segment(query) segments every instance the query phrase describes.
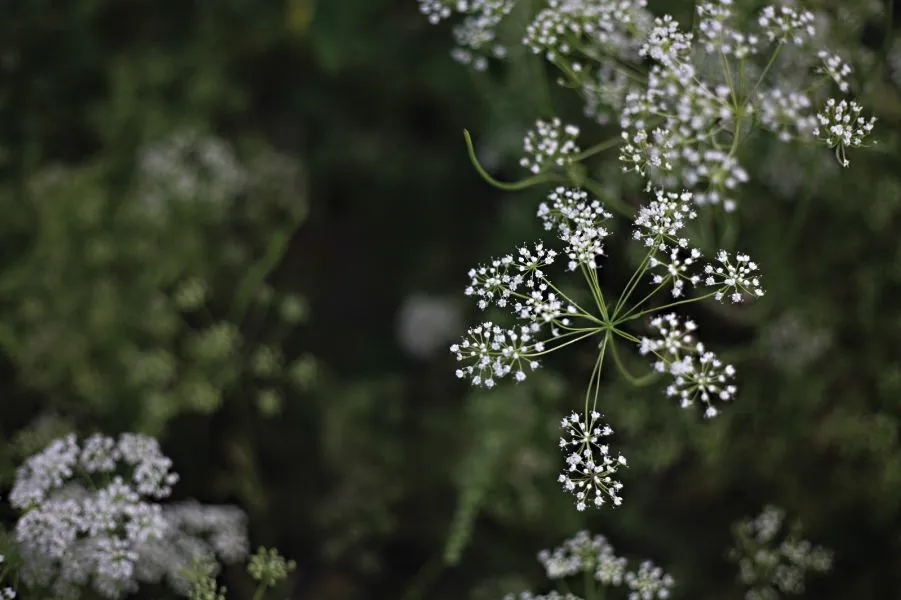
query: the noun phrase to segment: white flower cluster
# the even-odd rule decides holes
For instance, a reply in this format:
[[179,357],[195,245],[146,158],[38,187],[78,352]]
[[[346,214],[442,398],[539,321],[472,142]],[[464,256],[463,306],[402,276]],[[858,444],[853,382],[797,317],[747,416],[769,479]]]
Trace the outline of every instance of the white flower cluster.
[[679,194],[655,189],[655,199],[639,209],[632,237],[654,251],[649,256],[649,266],[652,271],[652,281],[656,286],[671,283],[672,297],[684,296],[686,282],[694,286],[702,282],[708,286],[716,288],[715,298],[720,301],[727,297],[733,302],[741,302],[746,295],[759,297],[765,294],[755,273],[758,268],[746,253],[738,253],[733,259],[724,249],[718,252],[716,258],[718,264],[709,264],[704,267],[703,274],[693,268],[703,257],[699,249],[689,247],[688,239],[679,235],[687,222],[695,218],[696,213],[691,204],[692,194],[685,192]]
[[624,584],[630,591],[629,600],[638,600],[667,599],[675,583],[673,578],[651,562],[646,560],[641,562],[635,571],[628,570],[628,560],[623,557],[617,557],[612,546],[604,536],[598,535],[591,536],[587,531],[580,531],[572,538],[565,540],[562,545],[551,550],[542,550],[537,556],[544,568],[548,579],[554,580],[584,574],[591,576],[594,580],[608,587],[617,587]]
[[[95,434],[79,445],[74,434],[54,441],[43,451],[29,458],[19,469],[9,500],[10,504],[24,513],[16,523],[15,536],[23,557],[23,579],[28,585],[50,586],[57,597],[77,597],[81,589],[90,583],[98,593],[107,598],[117,598],[136,589],[139,581],[156,581],[164,574],[171,574],[190,565],[196,553],[182,554],[183,561],[177,565],[171,562],[173,548],[168,544],[179,537],[180,522],[169,518],[157,501],[167,497],[178,478],[171,470],[171,461],[163,455],[155,439],[125,432],[117,439]],[[154,569],[149,558],[155,554],[167,556],[169,569]],[[234,528],[233,538],[246,537],[239,529]]]
[[814,16],[810,11],[798,11],[791,6],[783,5],[778,7],[767,6],[762,9],[758,23],[770,41],[789,41],[797,46],[802,46],[815,35]]
[[534,128],[528,132],[524,139],[524,156],[520,162],[521,166],[534,174],[549,170],[555,167],[563,168],[572,163],[572,155],[578,154],[580,150],[576,142],[579,132],[578,126],[570,125],[563,125],[558,117],[549,121],[537,120]]
[[831,53],[825,50],[822,50],[817,53],[818,58],[822,60],[822,64],[817,71],[830,77],[843,93],[848,93],[850,85],[847,78],[851,75],[853,71],[851,66],[842,59],[839,55]]
[[660,568],[649,561],[643,561],[637,572],[630,572],[626,574],[626,584],[630,589],[629,600],[652,600],[657,599],[664,600],[670,597],[670,591],[674,584],[674,579]]
[[816,118],[811,112],[813,104],[808,95],[795,91],[785,91],[777,87],[760,91],[756,100],[759,110],[758,116],[761,126],[775,134],[780,141],[787,142],[797,138],[806,138],[816,129]]
[[731,24],[732,12],[732,0],[719,0],[711,2],[702,2],[697,5],[696,12],[699,17],[698,28],[704,51],[710,54],[720,53],[725,57],[732,57],[742,60],[759,52],[760,42],[759,36],[753,33],[745,34],[735,29]]
[[650,324],[656,330],[660,336],[653,338],[642,337],[639,346],[639,352],[643,355],[652,354],[657,357],[654,367],[656,371],[671,375],[674,381],[666,387],[666,394],[671,397],[678,397],[683,408],[693,405],[699,399],[705,406],[705,417],[715,417],[718,411],[712,404],[712,400],[730,401],[736,393],[736,387],[728,382],[734,378],[735,370],[731,365],[724,364],[700,342],[695,341],[694,332],[697,328],[694,322],[689,320],[682,321],[680,317],[673,313],[654,317]]
[[[520,247],[515,254],[506,255],[469,271],[470,282],[464,293],[476,298],[478,307],[483,310],[493,306],[506,310],[526,324],[508,330],[488,321],[470,329],[462,341],[450,347],[457,360],[469,364],[457,370],[457,377],[468,379],[476,386],[494,387],[497,380],[512,373],[517,382],[526,379],[526,369],[533,370],[539,367],[538,357],[552,349],[546,346],[548,339],[560,339],[580,333],[573,327],[574,319],[592,319],[564,295],[548,280],[545,269],[555,262],[558,253],[540,243]],[[577,270],[581,265],[595,270],[603,253],[603,240],[609,234],[603,223],[612,217],[598,201],[589,199],[585,192],[560,187],[552,191],[538,210],[538,216],[548,231],[553,230],[565,244],[569,270]],[[537,337],[546,324],[552,328],[549,337],[545,339]]]
[[749,588],[745,598],[749,600],[759,600],[778,598],[778,593],[799,594],[804,592],[804,579],[807,572],[828,572],[832,565],[832,553],[824,547],[814,545],[798,537],[799,527],[797,523],[781,541],[777,538],[784,527],[785,511],[773,506],[767,506],[757,517],[740,521],[733,526],[737,545],[730,551],[730,558],[739,564],[739,580]]
[[139,559],[136,566],[136,576],[140,581],[155,582],[166,578],[174,590],[185,596],[189,596],[193,582],[187,576],[185,568],[197,562],[207,565],[216,565],[219,560],[229,563],[237,562],[245,559],[250,551],[247,536],[247,516],[242,510],[234,506],[204,505],[194,500],[163,506],[162,514],[167,526],[162,538],[152,538],[138,548]]
[[175,133],[170,137],[141,149],[138,159],[143,204],[154,213],[164,212],[172,202],[190,202],[205,201],[216,207],[222,206],[245,188],[249,179],[246,169],[241,165],[230,144],[216,137],[204,136],[194,131],[188,130]]
[[598,260],[604,253],[603,240],[610,234],[604,223],[612,218],[612,214],[606,211],[598,200],[590,200],[586,192],[570,188],[558,187],[548,195],[548,202],[540,203],[537,215],[547,231],[556,230],[558,238],[566,244],[564,251],[570,259],[567,266],[570,271],[576,270],[581,265],[594,269],[598,268]]
[[[542,54],[551,62],[576,54],[587,45],[596,45],[604,50],[603,54],[621,58],[635,58],[638,47],[633,36],[629,34],[629,28],[646,29],[649,15],[645,9],[647,0],[548,0],[547,7],[539,12],[527,28],[523,42],[534,54]],[[574,62],[570,67],[577,72],[584,70],[581,62]]]
[[460,368],[456,372],[457,377],[468,379],[473,385],[490,388],[495,386],[497,380],[505,377],[512,372],[516,381],[523,381],[527,377],[525,369],[536,370],[540,363],[534,358],[543,351],[544,342],[533,340],[534,334],[540,330],[539,325],[522,326],[518,329],[504,329],[490,322],[486,322],[469,329],[466,337],[460,343],[450,346],[458,361],[472,363]]
[[753,273],[757,271],[757,266],[747,254],[737,253],[733,260],[726,251],[720,250],[717,254],[718,265],[708,264],[705,268],[705,285],[718,288],[715,296],[716,300],[721,300],[728,295],[733,303],[741,302],[746,294],[756,297],[764,296],[764,292],[760,285],[758,277]]
[[592,536],[586,531],[580,531],[572,538],[565,540],[562,545],[551,550],[541,550],[537,558],[544,568],[548,579],[554,580],[573,576],[585,572],[592,573],[596,580],[608,586],[618,586],[622,584],[626,571],[627,559],[615,555],[612,545],[601,535]]
[[451,17],[454,12],[464,15],[463,21],[454,27],[453,34],[457,45],[451,53],[453,58],[480,71],[487,69],[489,57],[502,58],[507,54],[506,47],[499,43],[496,32],[498,25],[510,12],[514,5],[514,0],[418,0],[421,12],[434,24]]
[[563,435],[560,439],[560,446],[566,455],[567,469],[557,477],[564,489],[576,497],[576,509],[583,512],[589,503],[596,507],[601,507],[608,499],[616,506],[621,505],[622,499],[617,492],[624,486],[613,478],[619,468],[626,465],[626,459],[621,455],[611,455],[609,445],[601,443],[601,438],[611,435],[613,431],[611,427],[601,421],[601,414],[594,410],[586,417],[573,413],[562,420]]
[[817,113],[818,124],[813,131],[814,135],[826,143],[828,147],[835,149],[836,155],[842,166],[848,166],[849,162],[844,154],[847,147],[859,147],[863,144],[863,140],[872,132],[876,120],[875,116],[868,119],[861,116],[862,106],[853,101],[849,102],[845,100],[837,102],[831,97],[827,102],[822,112]]
[[478,307],[484,311],[490,304],[510,310],[521,319],[541,323],[551,322],[567,313],[575,313],[575,307],[565,305],[550,288],[545,278],[544,267],[552,265],[557,255],[555,250],[546,249],[540,242],[531,249],[527,246],[520,247],[515,255],[506,255],[499,259],[494,259],[490,266],[482,266],[469,270],[470,284],[465,290],[465,295],[478,297]]
[[[844,148],[857,145],[871,130],[872,121],[862,121],[854,133],[815,134],[817,115],[815,107],[825,100],[820,83],[832,82],[843,95],[849,92],[852,65],[822,44],[813,12],[785,4],[764,5],[748,28],[738,20],[745,10],[730,0],[710,0],[698,3],[695,31],[684,31],[671,15],[653,18],[644,0],[545,0],[525,30],[523,42],[532,52],[543,56],[562,72],[562,83],[583,93],[586,113],[604,124],[618,113],[624,147],[619,154],[625,171],[635,171],[655,185],[668,189],[690,189],[696,203],[718,205],[729,211],[736,209],[739,187],[750,179],[738,152],[751,127],[759,125],[776,134],[781,141],[819,138],[835,149],[840,161],[845,165]],[[433,22],[449,16],[452,10],[499,15],[509,12],[500,0],[419,0],[422,9]],[[482,46],[493,40],[494,18],[485,18],[490,33],[475,37]],[[527,158],[523,163],[534,172],[547,166]],[[829,105],[821,112],[834,126]]]

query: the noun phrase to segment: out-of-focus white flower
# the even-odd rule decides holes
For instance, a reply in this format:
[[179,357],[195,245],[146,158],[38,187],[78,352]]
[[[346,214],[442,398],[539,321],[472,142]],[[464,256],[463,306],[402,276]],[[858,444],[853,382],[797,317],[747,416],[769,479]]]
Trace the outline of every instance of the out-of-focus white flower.
[[23,557],[22,577],[27,584],[50,587],[58,597],[78,597],[82,588],[89,584],[101,595],[108,598],[118,598],[137,589],[139,582],[155,582],[167,575],[174,580],[198,558],[232,560],[241,559],[247,552],[245,518],[242,511],[232,507],[206,507],[195,503],[164,508],[158,501],[167,497],[178,478],[171,470],[172,463],[162,452],[156,440],[144,435],[125,433],[115,439],[98,434],[91,435],[80,446],[74,434],[55,440],[41,452],[29,458],[19,469],[9,500],[11,505],[24,512],[15,526],[15,537]]
[[451,298],[423,293],[413,293],[404,300],[397,317],[397,338],[402,348],[416,358],[425,359],[434,355],[436,351],[444,348],[446,343],[458,335],[463,326],[461,311],[456,302]]
[[154,213],[164,212],[172,202],[208,202],[215,206],[223,206],[243,190],[248,181],[248,174],[237,158],[231,146],[223,140],[188,130],[175,133],[170,137],[141,149],[138,158],[139,179],[141,187],[141,197],[145,206]]

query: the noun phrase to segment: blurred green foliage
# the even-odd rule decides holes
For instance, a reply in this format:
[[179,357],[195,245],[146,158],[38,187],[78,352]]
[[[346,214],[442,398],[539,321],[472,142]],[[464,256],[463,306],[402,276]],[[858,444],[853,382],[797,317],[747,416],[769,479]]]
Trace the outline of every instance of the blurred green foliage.
[[[368,0],[205,3],[81,0],[7,3],[0,25],[0,262],[0,332],[5,386],[0,425],[0,486],[8,486],[17,463],[63,431],[142,431],[158,435],[183,478],[176,493],[213,502],[236,501],[250,512],[253,542],[277,547],[297,564],[291,597],[343,600],[370,598],[488,598],[541,581],[534,555],[584,527],[603,533],[626,553],[652,557],[677,577],[679,598],[741,598],[727,555],[730,523],[772,502],[801,517],[811,537],[837,553],[834,573],[810,582],[809,598],[889,598],[901,588],[901,446],[898,431],[901,384],[901,173],[898,154],[901,88],[891,74],[884,42],[897,28],[877,3],[815,1],[849,26],[838,34],[861,65],[859,97],[880,115],[878,148],[854,154],[851,168],[841,172],[818,151],[759,157],[776,175],[751,184],[756,201],[742,204],[739,240],[763,267],[768,296],[749,312],[701,308],[693,315],[716,348],[740,367],[741,397],[716,420],[705,422],[672,404],[654,387],[636,389],[612,378],[602,391],[603,407],[631,464],[624,480],[627,501],[617,510],[578,515],[556,486],[558,418],[578,402],[594,357],[576,352],[526,384],[476,394],[455,380],[450,355],[419,358],[403,353],[395,332],[397,310],[405,298],[419,291],[460,294],[467,268],[537,234],[533,211],[542,189],[504,195],[482,183],[467,160],[460,130],[473,131],[481,161],[501,178],[516,179],[518,147],[527,124],[550,111],[579,115],[565,91],[546,88],[541,63],[523,53],[487,78],[450,61],[448,28],[428,26],[412,0]],[[229,592],[249,597],[252,584],[229,572]]]

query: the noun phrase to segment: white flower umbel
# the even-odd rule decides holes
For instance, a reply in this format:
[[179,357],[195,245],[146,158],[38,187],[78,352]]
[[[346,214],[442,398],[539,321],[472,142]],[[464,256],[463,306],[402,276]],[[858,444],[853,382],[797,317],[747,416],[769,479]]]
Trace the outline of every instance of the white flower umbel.
[[700,250],[692,248],[685,250],[675,245],[666,255],[654,255],[649,258],[649,269],[657,269],[661,272],[652,273],[652,282],[657,285],[663,285],[671,281],[672,285],[671,294],[676,298],[684,295],[684,287],[686,282],[692,285],[697,285],[701,279],[700,275],[694,272],[693,268],[701,256]]
[[694,208],[691,204],[692,194],[688,192],[676,193],[658,189],[654,191],[655,199],[646,205],[641,207],[634,221],[635,227],[633,234],[633,238],[643,243],[646,247],[655,248],[662,251],[674,247],[687,247],[688,242],[687,238],[680,236],[680,232],[685,228],[687,222],[696,218],[697,214]]
[[542,550],[538,555],[538,560],[544,567],[547,577],[552,580],[565,578],[582,573],[591,573],[597,581],[608,586],[617,586],[622,583],[627,563],[627,559],[615,556],[613,547],[603,535],[591,535],[586,531],[580,531],[573,537],[564,541],[562,545],[551,550]]
[[853,101],[842,100],[837,103],[835,99],[830,98],[821,112],[817,113],[817,124],[812,133],[829,147],[835,150],[836,157],[842,166],[848,166],[849,162],[846,157],[846,148],[862,147],[864,139],[872,132],[876,121],[875,116],[868,119],[861,116],[862,106]]
[[512,329],[504,329],[490,322],[486,322],[469,329],[466,337],[459,343],[451,346],[451,352],[455,354],[458,361],[470,363],[456,371],[457,377],[468,379],[473,385],[490,388],[495,386],[497,381],[512,373],[515,380],[522,381],[526,379],[526,370],[536,370],[540,362],[533,357],[540,355],[544,348],[544,342],[532,340],[541,327],[535,324]]
[[670,592],[675,583],[673,578],[650,561],[643,561],[637,572],[628,572],[625,576],[626,585],[630,589],[629,600],[652,600],[657,599],[664,600],[670,597]]
[[654,364],[655,371],[673,376],[673,381],[666,389],[666,395],[680,398],[682,408],[687,408],[699,400],[705,405],[705,417],[715,417],[718,411],[712,404],[712,400],[729,401],[734,397],[737,390],[735,386],[729,383],[735,376],[735,369],[730,365],[723,364],[714,353],[706,350],[703,344],[695,340],[694,332],[697,328],[692,320],[683,321],[673,313],[655,317],[651,322],[651,327],[660,334],[655,338],[641,338],[638,351],[643,355],[652,354],[658,358]]
[[816,32],[814,25],[815,18],[811,11],[799,11],[790,6],[784,5],[776,7],[771,5],[763,8],[758,19],[758,23],[766,36],[771,42],[789,42],[797,46],[803,46],[813,38]]
[[569,259],[568,270],[575,270],[581,265],[594,269],[598,268],[599,264],[598,260],[604,253],[603,241],[610,234],[605,224],[613,217],[598,200],[590,200],[586,192],[570,188],[558,187],[549,194],[548,201],[540,204],[537,215],[544,225],[545,231],[555,229],[558,236],[566,245],[565,252]]
[[430,23],[436,24],[452,16],[454,12],[463,15],[463,21],[454,27],[453,34],[457,45],[451,52],[452,58],[479,71],[487,70],[489,58],[503,58],[507,52],[506,47],[497,40],[496,28],[514,7],[514,0],[419,0],[420,11],[427,17]]
[[[649,19],[645,6],[647,0],[618,1],[548,0],[547,7],[539,12],[527,28],[523,42],[534,53],[543,55],[552,62],[578,54],[583,46],[596,44],[605,50],[603,54],[623,58],[636,56],[639,45],[628,30],[644,30]],[[577,61],[570,67],[577,71],[581,70]]]
[[758,265],[746,254],[736,253],[733,260],[725,250],[720,250],[717,254],[716,258],[719,264],[707,264],[704,270],[705,276],[704,285],[717,288],[715,298],[720,301],[727,296],[734,304],[740,302],[748,295],[755,297],[760,297],[764,295],[764,291],[760,285],[759,278],[755,273]]
[[[24,513],[16,524],[14,534],[23,558],[22,578],[27,584],[51,589],[55,597],[79,597],[85,586],[90,585],[103,597],[118,598],[137,589],[139,581],[156,582],[161,575],[152,569],[152,555],[167,557],[170,572],[185,571],[201,553],[197,543],[190,552],[177,553],[173,541],[185,537],[184,523],[165,514],[157,501],[168,496],[177,477],[155,439],[126,432],[117,439],[95,434],[86,439],[80,447],[74,434],[54,441],[43,451],[31,457],[20,467],[9,499],[12,506]],[[246,547],[246,534],[232,527],[229,539],[214,540],[215,550],[222,559],[234,558],[238,552],[225,552],[225,546],[244,548],[234,540],[243,537]]]
[[705,51],[709,54],[720,54],[727,57],[732,57],[742,60],[758,52],[760,44],[760,38],[754,34],[745,34],[736,30],[730,23],[732,12],[731,8],[732,0],[717,0],[712,2],[703,2],[698,4],[696,10],[697,14],[700,19],[698,23],[698,32]]
[[573,125],[563,125],[558,117],[549,121],[537,120],[533,129],[528,132],[524,139],[524,155],[520,162],[521,166],[534,174],[557,168],[564,168],[572,163],[572,157],[580,151],[576,141],[579,134],[579,128]]
[[601,420],[601,413],[593,411],[583,417],[574,413],[563,419],[561,425],[564,431],[559,444],[566,455],[567,469],[557,477],[565,490],[575,496],[577,510],[582,511],[590,504],[598,508],[609,500],[616,506],[620,505],[622,500],[618,493],[623,485],[613,478],[619,468],[626,465],[626,459],[621,455],[615,455],[610,452],[609,445],[601,443],[601,439],[614,433],[612,428]]
[[806,139],[812,139],[811,133],[816,126],[816,119],[812,112],[813,103],[807,95],[801,92],[784,90],[779,87],[760,91],[756,101],[758,108],[758,116],[761,126],[775,134],[782,141],[787,142],[797,138]]
[[817,56],[823,63],[817,68],[817,72],[825,75],[833,80],[842,93],[848,93],[849,87],[848,77],[852,74],[853,70],[851,66],[842,59],[839,55],[831,53],[825,50],[817,52]]
[[671,171],[673,167],[673,162],[677,157],[674,140],[670,131],[657,127],[650,134],[644,129],[638,129],[633,132],[623,131],[621,135],[625,143],[620,150],[619,159],[623,164],[624,172],[634,171],[643,176],[650,171]]

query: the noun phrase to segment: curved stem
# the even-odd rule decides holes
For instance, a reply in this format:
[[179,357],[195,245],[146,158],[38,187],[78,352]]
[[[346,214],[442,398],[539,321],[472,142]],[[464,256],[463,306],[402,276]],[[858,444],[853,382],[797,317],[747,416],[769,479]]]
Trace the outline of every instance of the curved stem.
[[552,181],[564,181],[556,175],[549,173],[542,173],[522,180],[517,182],[503,182],[496,179],[487,172],[479,163],[469,131],[465,129],[463,132],[467,148],[468,155],[472,164],[480,176],[488,183],[494,187],[507,191],[518,191],[542,183]]
[[641,377],[637,377],[632,375],[625,366],[619,354],[615,341],[611,340],[610,342],[612,355],[616,366],[619,371],[633,386],[642,387],[652,383],[657,377],[659,373],[652,371]]
[[621,144],[623,140],[620,136],[616,136],[593,146],[577,154],[573,155],[573,160],[580,161],[600,153]]

